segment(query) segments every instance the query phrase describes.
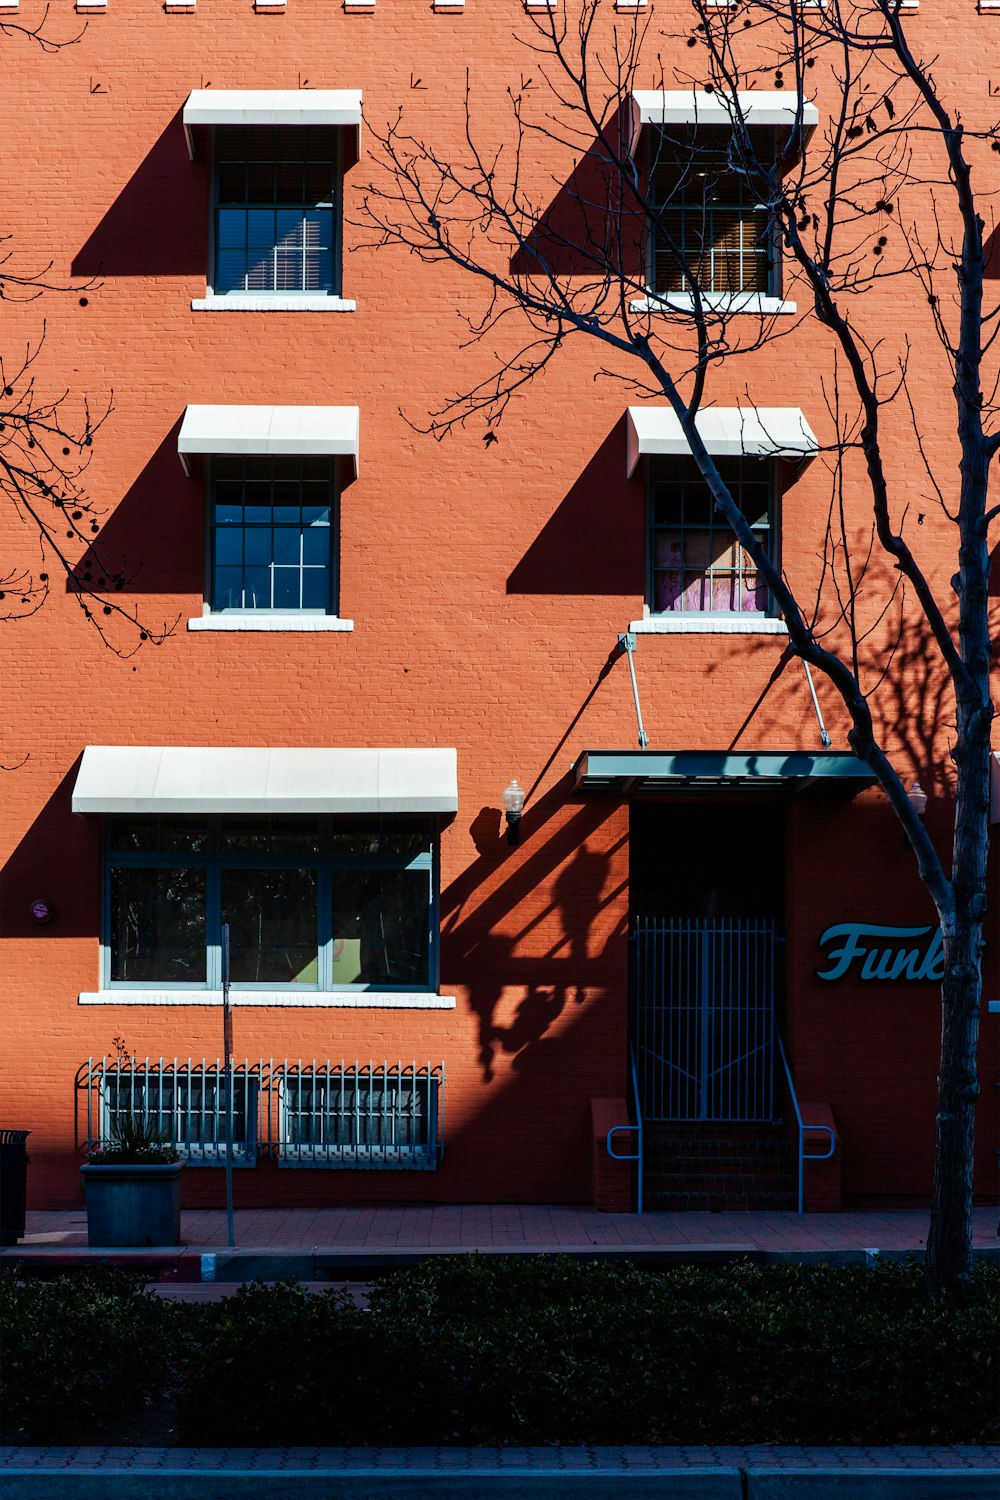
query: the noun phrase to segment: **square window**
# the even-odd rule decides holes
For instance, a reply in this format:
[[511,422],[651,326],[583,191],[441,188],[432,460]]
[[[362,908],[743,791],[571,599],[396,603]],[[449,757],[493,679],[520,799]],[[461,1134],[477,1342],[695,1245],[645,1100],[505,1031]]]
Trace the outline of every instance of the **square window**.
[[[656,219],[651,250],[650,280],[653,292],[661,297],[673,292],[740,293],[778,295],[778,258],[768,209],[757,201],[732,152],[732,132],[726,127],[689,127],[651,132],[652,148],[649,176],[652,204]],[[770,133],[758,129],[750,133],[762,162],[770,156]]]
[[211,567],[210,604],[214,612],[263,610],[336,612],[336,463],[329,459],[235,459],[216,460],[210,469]]
[[330,126],[218,126],[215,136],[213,293],[220,295],[238,294],[283,295],[339,295],[339,265],[341,149],[338,130]]
[[[649,530],[649,604],[653,614],[767,614],[770,607],[769,593],[758,577],[756,565],[714,503],[694,458],[661,458],[650,463]],[[717,467],[744,517],[772,558],[776,555],[775,474],[767,460],[737,457],[717,459]]]

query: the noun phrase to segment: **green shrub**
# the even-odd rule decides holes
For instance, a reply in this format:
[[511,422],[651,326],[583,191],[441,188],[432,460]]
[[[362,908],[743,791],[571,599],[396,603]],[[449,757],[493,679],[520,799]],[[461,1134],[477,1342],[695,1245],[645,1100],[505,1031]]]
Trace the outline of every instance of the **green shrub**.
[[254,1287],[227,1301],[200,1356],[181,1407],[182,1437],[192,1442],[449,1444],[802,1442],[806,1443],[977,1442],[997,1434],[997,1270],[980,1270],[971,1300],[961,1305],[928,1302],[917,1266],[684,1268],[660,1273],[559,1259],[463,1257],[429,1262],[374,1289],[367,1313],[334,1296],[312,1297],[294,1288]]
[[201,1337],[181,1393],[177,1418],[183,1442],[240,1445],[350,1443],[367,1424],[370,1431],[377,1406],[377,1374],[367,1362],[371,1342],[364,1313],[356,1309],[350,1296],[334,1289],[311,1295],[292,1283],[256,1283],[241,1288],[222,1302],[202,1308]]
[[185,1309],[143,1291],[143,1275],[124,1271],[93,1270],[45,1282],[30,1280],[19,1284],[11,1274],[0,1275],[0,1325],[3,1331],[3,1357],[0,1366],[0,1398],[6,1440],[45,1443],[73,1440],[121,1423],[171,1384],[173,1363],[185,1344]]
[[375,1288],[365,1311],[340,1292],[312,1295],[291,1284],[247,1286],[217,1305],[183,1306],[142,1294],[134,1278],[112,1273],[43,1285],[3,1286],[6,1418],[8,1434],[54,1442],[66,1409],[91,1420],[175,1386],[180,1441],[214,1445],[660,1443],[964,1443],[996,1440],[998,1424],[998,1267],[979,1267],[970,1296],[962,1302],[928,1301],[916,1264],[847,1268],[744,1265],[646,1272],[621,1264],[580,1263],[564,1259],[464,1256],[430,1261]]

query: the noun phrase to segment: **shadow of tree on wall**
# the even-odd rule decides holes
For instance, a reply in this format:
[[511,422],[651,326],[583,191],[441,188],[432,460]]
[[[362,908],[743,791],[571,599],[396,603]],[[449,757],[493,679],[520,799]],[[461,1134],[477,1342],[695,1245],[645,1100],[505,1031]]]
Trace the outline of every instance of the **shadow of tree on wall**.
[[493,1080],[499,1054],[512,1058],[515,1071],[531,1066],[569,1005],[582,1005],[588,993],[620,981],[624,1006],[625,962],[615,940],[624,940],[625,924],[619,921],[610,932],[594,932],[602,911],[625,894],[625,882],[608,887],[609,869],[622,841],[600,850],[588,845],[614,810],[606,803],[589,803],[567,810],[568,777],[525,809],[521,846],[512,850],[500,832],[500,812],[483,808],[472,823],[479,857],[442,895],[442,948],[447,968],[463,978],[479,1030],[479,1063],[484,1079]]

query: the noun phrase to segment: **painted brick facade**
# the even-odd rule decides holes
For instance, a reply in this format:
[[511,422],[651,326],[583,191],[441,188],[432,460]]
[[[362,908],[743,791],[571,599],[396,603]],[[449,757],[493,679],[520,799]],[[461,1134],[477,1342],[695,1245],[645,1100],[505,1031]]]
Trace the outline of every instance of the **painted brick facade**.
[[[206,284],[210,189],[205,159],[189,161],[180,112],[191,89],[362,89],[366,119],[383,124],[400,104],[438,142],[460,138],[465,69],[488,117],[526,69],[511,32],[525,21],[520,0],[433,7],[421,0],[362,5],[293,0],[282,6],[204,0],[196,5],[110,0],[76,43],[48,56],[18,37],[3,38],[4,229],[20,257],[94,286],[4,311],[5,348],[48,329],[36,379],[114,407],[96,442],[87,487],[104,512],[101,549],[130,567],[128,594],[168,638],[124,661],[104,649],[63,590],[36,617],[2,631],[4,805],[0,916],[3,958],[0,1124],[31,1129],[31,1203],[61,1207],[79,1202],[73,1075],[121,1034],[136,1056],[216,1056],[222,1035],[217,1009],[78,1004],[79,993],[97,990],[101,886],[100,822],[69,809],[78,761],[86,745],[457,746],[460,811],[441,830],[441,992],[457,997],[454,1011],[236,1008],[236,1055],[446,1061],[448,1149],[436,1174],[280,1172],[265,1163],[237,1180],[239,1203],[551,1201],[622,1205],[623,1169],[595,1159],[594,1101],[627,1098],[629,805],[619,798],[575,799],[569,766],[586,747],[633,747],[636,715],[616,636],[644,612],[645,478],[625,479],[625,386],[592,378],[600,356],[573,344],[508,412],[492,445],[472,425],[439,445],[418,431],[431,407],[481,376],[488,350],[460,347],[463,315],[481,312],[481,291],[451,271],[371,246],[359,222],[366,153],[345,175],[343,290],[357,311],[331,314],[192,311]],[[818,934],[844,919],[911,925],[932,920],[909,849],[878,791],[849,800],[811,792],[788,803],[786,1031],[799,1096],[832,1110],[841,1145],[837,1170],[844,1201],[922,1202],[930,1191],[938,1017],[934,985],[821,983]],[[361,412],[360,476],[341,497],[340,614],[356,625],[346,634],[189,632],[205,598],[205,488],[177,462],[177,431],[188,403],[359,405]],[[641,635],[635,659],[647,732],[655,749],[815,749],[818,730],[801,665],[784,657],[782,636]],[[881,706],[892,744],[932,796],[927,825],[948,839],[947,717],[921,642],[914,638],[898,701]],[[713,399],[733,406],[748,386],[801,407],[823,442],[831,436],[819,384],[833,373],[828,340],[810,324],[718,373]],[[817,580],[830,477],[817,462],[784,495],[782,542],[785,569],[809,598]],[[996,49],[998,20],[965,3],[925,4],[913,26],[932,31],[941,87],[966,92],[969,56]],[[984,1197],[996,1193],[998,1016],[985,1016],[976,1180]],[[505,843],[499,795],[512,775],[529,791],[519,848]],[[893,286],[877,310],[880,331],[898,339],[914,318],[909,284]],[[913,390],[930,405],[949,378],[937,348],[920,348]],[[190,1203],[219,1202],[220,1173],[187,1172]],[[845,747],[848,722],[831,690],[817,686],[834,744]],[[916,470],[912,442],[902,430],[887,439],[896,464]],[[947,589],[929,518],[925,561],[942,595]],[[3,514],[4,556],[25,549],[25,529]],[[847,501],[858,529],[867,515],[861,467]],[[1000,993],[993,908],[986,994]],[[966,101],[970,117],[989,114],[986,82]],[[947,432],[925,435],[937,463],[948,464]],[[28,909],[42,896],[56,915],[40,929]],[[837,1194],[817,1171],[817,1208]],[[67,4],[52,25],[75,25]]]

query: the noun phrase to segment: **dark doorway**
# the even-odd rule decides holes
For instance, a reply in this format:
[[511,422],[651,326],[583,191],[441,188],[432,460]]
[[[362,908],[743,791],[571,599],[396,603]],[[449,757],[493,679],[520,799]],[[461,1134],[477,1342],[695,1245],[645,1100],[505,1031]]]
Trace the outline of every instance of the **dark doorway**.
[[784,897],[784,811],[781,804],[734,799],[712,803],[632,804],[630,822],[631,1036],[643,1116],[648,1121],[770,1122],[775,1119],[774,1043],[777,994],[777,949]]
[[630,810],[630,914],[698,919],[741,918],[768,918],[781,925],[784,912],[785,808],[777,801],[752,801],[735,796],[722,802],[633,803]]

